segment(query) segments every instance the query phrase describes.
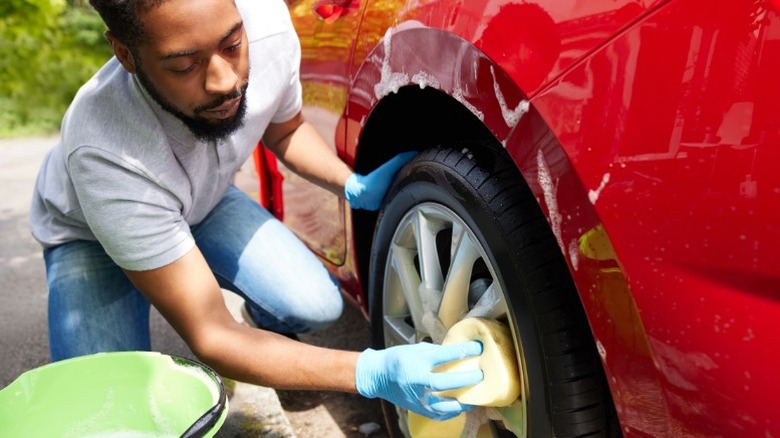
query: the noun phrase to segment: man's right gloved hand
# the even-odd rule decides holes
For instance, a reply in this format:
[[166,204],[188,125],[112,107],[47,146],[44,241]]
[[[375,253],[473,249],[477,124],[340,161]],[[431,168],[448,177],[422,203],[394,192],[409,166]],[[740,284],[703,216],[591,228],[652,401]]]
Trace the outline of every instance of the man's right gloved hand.
[[398,406],[430,418],[441,420],[452,418],[474,407],[469,405],[463,405],[454,399],[440,396],[434,392],[454,389],[479,383],[484,377],[481,370],[475,370],[441,373],[431,371],[438,365],[466,357],[480,355],[482,351],[482,343],[475,341],[446,345],[423,343],[397,346],[382,350],[366,349],[358,358],[356,370],[356,384],[359,394],[369,398],[382,398]]
[[416,151],[400,153],[367,175],[363,175],[354,173],[347,179],[344,190],[346,199],[352,208],[357,209],[364,209],[372,211],[378,210],[381,206],[384,197],[397,172],[417,155]]

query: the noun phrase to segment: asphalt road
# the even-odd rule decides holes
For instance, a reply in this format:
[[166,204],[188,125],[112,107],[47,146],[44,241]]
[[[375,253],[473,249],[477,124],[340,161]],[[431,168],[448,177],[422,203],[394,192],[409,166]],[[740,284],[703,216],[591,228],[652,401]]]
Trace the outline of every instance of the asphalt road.
[[26,141],[0,140],[0,302],[0,387],[7,385],[23,371],[36,367],[48,361],[48,345],[46,327],[46,295],[43,262],[39,247],[30,235],[27,225],[27,213],[37,166],[44,151],[54,142],[50,137]]
[[[40,246],[31,236],[28,225],[28,213],[34,183],[40,163],[48,149],[56,143],[57,137],[43,137],[22,139],[0,139],[0,303],[0,388],[4,387],[25,371],[49,363],[49,351],[47,329],[47,296],[44,265]],[[153,311],[152,320],[152,337],[153,349],[169,354],[192,357],[190,350],[160,315]]]

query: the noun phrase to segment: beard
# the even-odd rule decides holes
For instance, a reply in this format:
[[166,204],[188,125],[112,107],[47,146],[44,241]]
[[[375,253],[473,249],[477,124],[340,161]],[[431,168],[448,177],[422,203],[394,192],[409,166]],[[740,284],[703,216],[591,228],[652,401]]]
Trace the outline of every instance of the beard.
[[[136,72],[137,78],[157,104],[184,123],[196,139],[206,142],[223,140],[243,126],[246,113],[246,93],[248,86],[248,77],[243,87],[228,94],[223,95],[208,103],[194,109],[195,117],[188,116],[166,100],[139,67]],[[228,100],[234,99],[242,96],[235,115],[229,119],[214,121],[198,117],[198,113],[218,107]]]

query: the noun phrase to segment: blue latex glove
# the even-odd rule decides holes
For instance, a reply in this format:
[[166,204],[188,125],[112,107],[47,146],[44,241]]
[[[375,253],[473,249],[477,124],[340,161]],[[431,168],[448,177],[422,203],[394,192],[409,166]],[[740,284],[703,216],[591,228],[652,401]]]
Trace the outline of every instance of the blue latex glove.
[[413,151],[399,154],[376,169],[367,175],[361,175],[354,172],[347,180],[345,186],[345,196],[351,207],[355,209],[378,210],[381,206],[382,201],[396,173],[418,153]]
[[397,346],[382,350],[366,349],[358,358],[356,370],[356,384],[359,394],[369,398],[382,398],[400,407],[439,421],[452,418],[474,407],[461,404],[457,400],[437,395],[435,391],[454,389],[479,383],[484,376],[481,370],[462,371],[442,373],[432,371],[437,365],[470,356],[480,355],[482,351],[482,344],[476,340],[462,343],[446,345],[423,343]]

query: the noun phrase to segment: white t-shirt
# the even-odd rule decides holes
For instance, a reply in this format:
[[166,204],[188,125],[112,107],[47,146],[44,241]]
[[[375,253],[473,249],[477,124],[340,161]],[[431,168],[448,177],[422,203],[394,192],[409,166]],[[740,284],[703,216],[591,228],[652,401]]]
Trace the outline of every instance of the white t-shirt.
[[301,108],[301,88],[299,80],[300,47],[284,0],[236,0],[249,42],[250,68],[246,118],[243,126],[226,140],[215,143],[198,141],[181,121],[160,107],[141,86],[134,75],[127,73],[115,58],[110,59],[79,91],[63,119],[60,142],[47,154],[38,176],[30,214],[32,235],[46,248],[74,240],[98,240],[118,265],[128,270],[149,270],[169,264],[186,254],[195,245],[189,227],[202,221],[220,200],[232,183],[235,172],[248,159],[269,123],[289,121]]

